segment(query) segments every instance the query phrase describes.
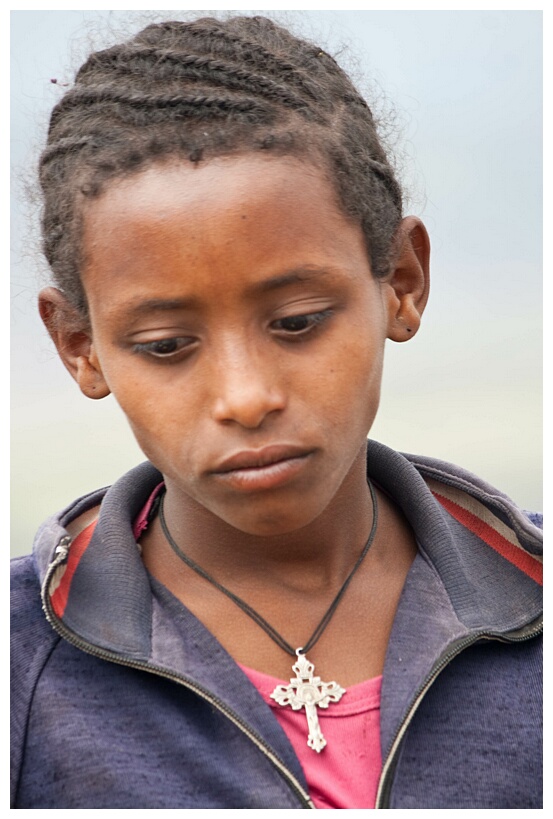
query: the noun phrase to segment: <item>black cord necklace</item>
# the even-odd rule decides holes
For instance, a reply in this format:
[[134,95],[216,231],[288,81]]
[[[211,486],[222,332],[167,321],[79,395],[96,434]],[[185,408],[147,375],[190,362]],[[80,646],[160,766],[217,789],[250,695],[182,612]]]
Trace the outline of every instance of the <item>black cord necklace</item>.
[[316,706],[326,708],[330,702],[337,702],[346,691],[335,682],[325,683],[313,675],[314,665],[307,660],[306,653],[316,644],[329,623],[355,574],[361,565],[373,542],[376,534],[378,519],[378,507],[376,493],[370,481],[368,481],[372,502],[373,519],[370,534],[362,551],[338,592],[305,646],[295,649],[256,611],[247,603],[220,583],[181,550],[169,532],[164,513],[164,504],[165,492],[161,497],[159,505],[159,517],[163,532],[172,549],[183,562],[229,598],[243,611],[260,626],[277,645],[289,654],[296,657],[293,667],[297,677],[290,679],[290,686],[278,685],[270,696],[280,705],[289,705],[295,710],[305,707],[309,730],[307,745],[319,753],[326,744],[318,722]]

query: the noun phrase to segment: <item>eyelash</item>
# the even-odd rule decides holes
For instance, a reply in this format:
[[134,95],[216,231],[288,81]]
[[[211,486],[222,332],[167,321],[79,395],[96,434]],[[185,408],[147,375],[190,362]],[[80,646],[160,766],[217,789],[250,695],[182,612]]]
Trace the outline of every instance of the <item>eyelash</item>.
[[[185,351],[187,347],[192,347],[195,341],[188,337],[170,337],[150,342],[140,343],[134,344],[132,348],[134,353],[145,354],[159,360],[170,359]],[[162,351],[164,346],[174,347],[174,349]]]
[[[333,315],[333,310],[327,309],[313,313],[302,314],[287,316],[272,322],[271,327],[284,333],[289,341],[293,338],[302,339],[313,333],[328,319]],[[305,321],[307,325],[295,330],[281,326],[286,322],[291,323]],[[279,328],[275,325],[281,325]]]
[[[312,334],[329,318],[333,315],[333,310],[329,309],[312,313],[287,316],[270,323],[271,328],[280,334],[280,338],[290,341],[302,341]],[[194,348],[194,339],[189,337],[171,337],[150,342],[135,343],[132,348],[134,353],[150,356],[158,360],[170,360],[178,357],[180,353],[186,353],[188,347]],[[286,328],[283,323],[300,323],[305,322],[305,326],[294,329],[290,327]]]

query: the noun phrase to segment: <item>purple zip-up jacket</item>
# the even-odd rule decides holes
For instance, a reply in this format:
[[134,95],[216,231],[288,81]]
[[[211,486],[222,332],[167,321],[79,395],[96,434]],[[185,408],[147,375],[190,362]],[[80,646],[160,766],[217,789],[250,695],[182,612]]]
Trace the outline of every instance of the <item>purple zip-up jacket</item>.
[[[312,808],[303,771],[287,737],[256,689],[209,631],[143,567],[131,526],[161,475],[147,462],[128,473],[111,488],[87,495],[45,523],[37,535],[32,556],[12,561],[12,808],[84,808]],[[368,474],[399,504],[416,534],[419,552],[408,574],[391,633],[383,676],[381,708],[382,771],[377,808],[540,808],[542,801],[541,667],[541,534],[538,517],[522,513],[507,497],[469,473],[437,460],[401,455],[375,442],[368,442]],[[102,500],[99,520],[87,549],[76,555],[64,526]]]

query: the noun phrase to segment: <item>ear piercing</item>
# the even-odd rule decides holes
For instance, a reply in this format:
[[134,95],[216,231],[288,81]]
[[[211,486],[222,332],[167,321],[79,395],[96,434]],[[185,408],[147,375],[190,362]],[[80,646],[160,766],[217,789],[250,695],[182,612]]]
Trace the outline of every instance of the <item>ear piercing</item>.
[[[397,318],[398,321],[403,324],[403,323],[405,320],[403,316],[401,315],[400,314]],[[412,328],[408,327],[406,327],[405,330],[408,333],[413,333]]]

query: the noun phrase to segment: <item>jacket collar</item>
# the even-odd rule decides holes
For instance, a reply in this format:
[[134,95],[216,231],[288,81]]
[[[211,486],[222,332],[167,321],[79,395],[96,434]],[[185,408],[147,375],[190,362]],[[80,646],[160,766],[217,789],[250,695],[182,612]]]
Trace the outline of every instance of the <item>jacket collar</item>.
[[470,473],[438,460],[400,454],[372,441],[368,448],[368,472],[399,504],[416,534],[419,552],[409,572],[399,603],[389,641],[384,670],[381,700],[381,731],[383,759],[388,755],[400,726],[433,676],[458,650],[484,636],[518,640],[524,632],[533,633],[542,613],[541,573],[542,532],[507,497]]
[[[71,642],[86,651],[119,663],[137,665],[167,678],[180,680],[234,720],[242,723],[251,737],[269,749],[274,759],[292,774],[307,794],[307,786],[301,766],[280,724],[275,720],[267,719],[268,706],[233,660],[203,624],[145,570],[133,534],[133,523],[153,489],[160,481],[160,473],[148,462],[131,471],[106,492],[91,494],[46,523],[39,532],[34,549],[35,560],[42,569],[43,604],[54,627]],[[57,546],[67,536],[63,524],[98,504],[101,498],[101,509],[97,524],[86,547],[73,556],[70,548],[67,560],[55,567]],[[58,595],[64,584],[68,584],[63,597],[64,609],[60,616],[52,606],[53,596]],[[251,690],[245,698],[245,688]]]
[[466,471],[437,460],[400,454],[375,442],[370,442],[368,449],[368,472],[394,499],[402,509],[415,532],[420,553],[435,569],[446,591],[458,619],[469,628],[504,633],[517,630],[540,615],[542,608],[541,582],[542,576],[542,533],[508,497]]
[[[367,461],[368,473],[400,506],[414,530],[422,557],[432,568],[444,589],[456,619],[469,629],[507,633],[521,628],[541,614],[541,589],[538,581],[541,570],[541,533],[507,497],[470,474],[443,462],[401,454],[370,440]],[[98,523],[87,549],[64,570],[69,577],[56,579],[68,587],[64,621],[69,628],[106,649],[141,657],[148,652],[151,624],[150,579],[143,565],[134,539],[132,526],[149,494],[161,478],[157,470],[147,462],[129,472],[109,489],[93,493],[79,500],[43,525],[35,540],[34,553],[42,580],[68,522],[102,500]]]
[[[402,455],[376,442],[368,442],[367,473],[399,504],[415,532],[420,552],[409,573],[398,607],[387,653],[382,694],[382,726],[383,750],[387,749],[410,701],[451,646],[484,633],[501,637],[511,635],[539,618],[541,611],[541,589],[537,579],[540,572],[541,533],[506,496],[466,472],[439,461]],[[114,656],[164,667],[211,688],[218,698],[232,698],[244,683],[240,670],[203,625],[145,572],[133,535],[133,523],[161,474],[147,462],[129,472],[110,489],[86,496],[41,527],[33,552],[43,580],[68,522],[102,500],[100,518],[86,549],[61,562],[43,592],[51,597],[54,589],[65,588],[65,605],[59,621],[79,639]],[[253,710],[252,717],[261,726],[265,721]]]

